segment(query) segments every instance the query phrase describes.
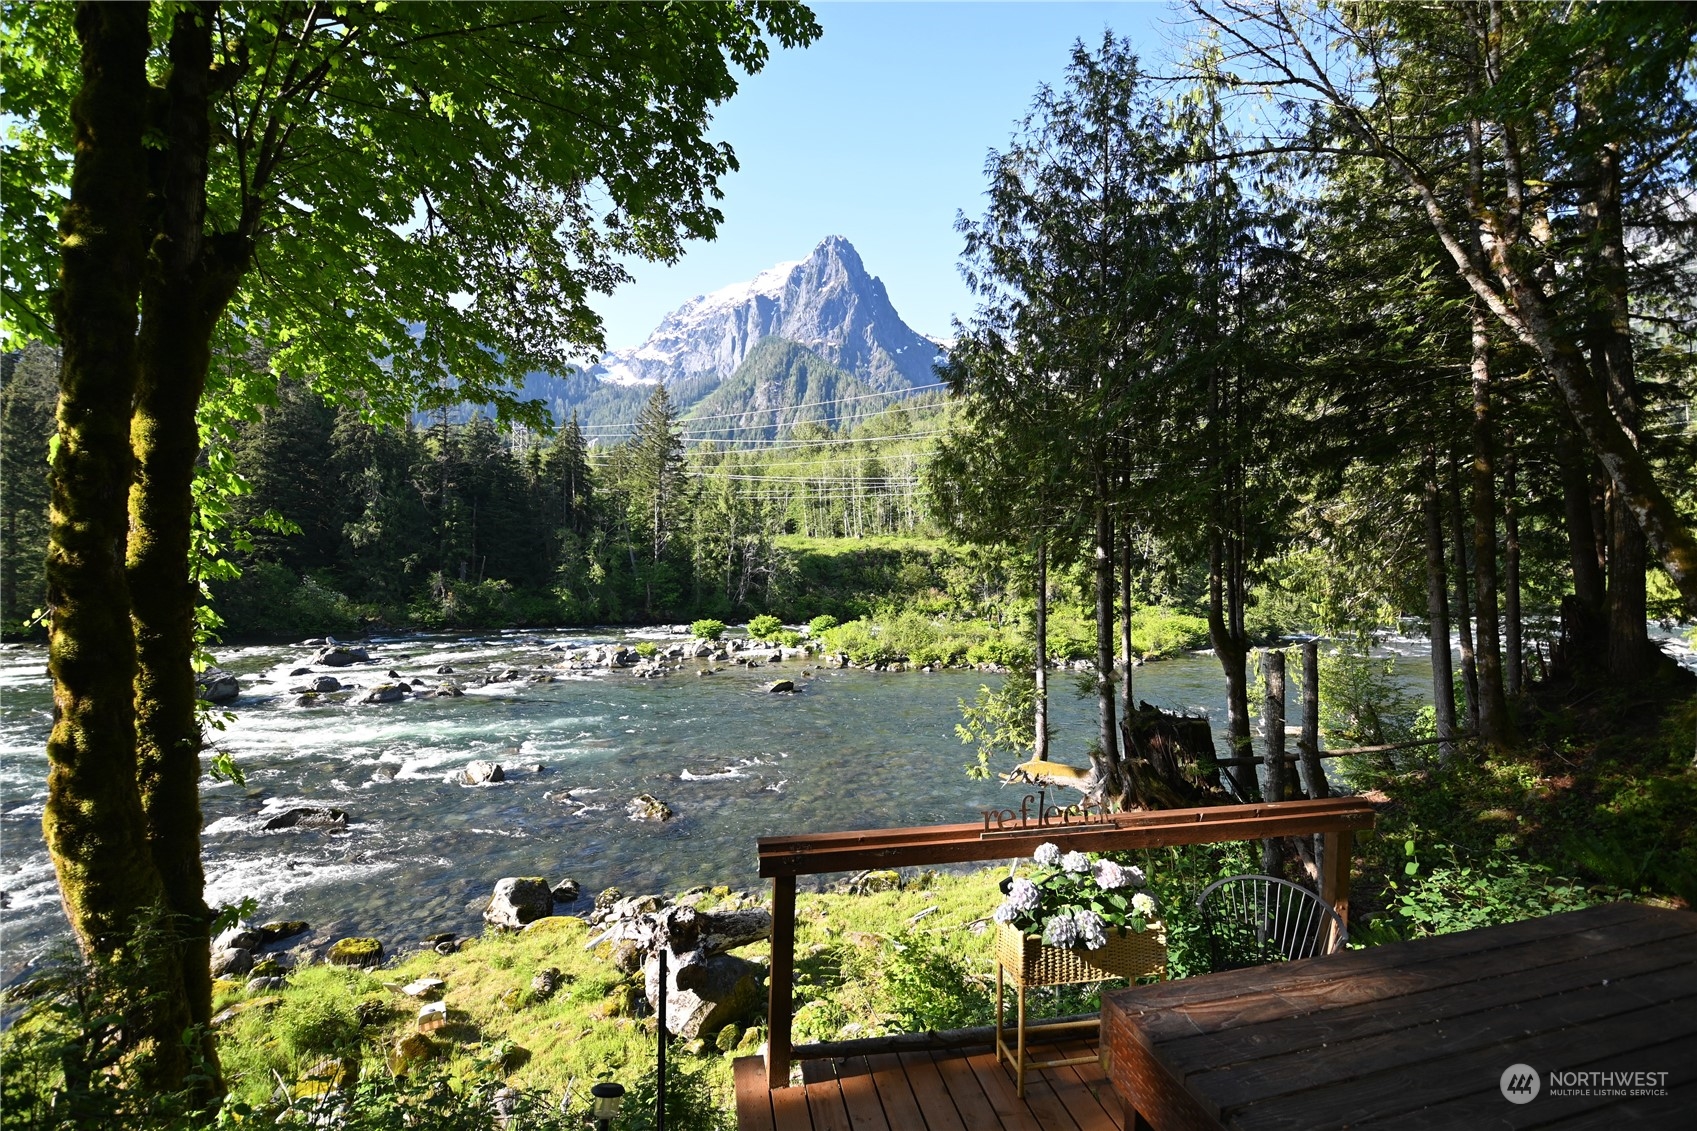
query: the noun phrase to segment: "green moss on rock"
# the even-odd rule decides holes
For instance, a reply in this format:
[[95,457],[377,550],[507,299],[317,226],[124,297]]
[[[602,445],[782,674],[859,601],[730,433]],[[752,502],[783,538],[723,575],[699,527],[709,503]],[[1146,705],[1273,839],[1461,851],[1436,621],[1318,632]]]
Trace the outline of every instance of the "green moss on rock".
[[351,937],[338,940],[331,945],[326,955],[327,962],[343,966],[368,967],[378,965],[383,959],[383,949],[379,939],[368,937]]

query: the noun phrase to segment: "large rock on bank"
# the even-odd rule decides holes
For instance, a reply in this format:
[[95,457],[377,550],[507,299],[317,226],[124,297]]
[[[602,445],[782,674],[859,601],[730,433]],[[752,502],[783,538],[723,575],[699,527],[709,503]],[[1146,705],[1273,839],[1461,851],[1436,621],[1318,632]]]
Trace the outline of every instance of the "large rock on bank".
[[507,877],[497,881],[493,894],[483,916],[484,920],[492,925],[507,929],[516,930],[533,921],[550,916],[553,911],[553,899],[547,880],[541,877]]

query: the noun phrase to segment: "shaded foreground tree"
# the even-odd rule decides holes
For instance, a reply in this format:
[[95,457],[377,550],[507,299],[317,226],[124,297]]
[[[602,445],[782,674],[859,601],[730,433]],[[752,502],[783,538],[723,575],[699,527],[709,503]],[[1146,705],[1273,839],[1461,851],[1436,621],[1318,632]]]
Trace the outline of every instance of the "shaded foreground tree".
[[711,109],[766,60],[769,40],[805,45],[819,30],[805,7],[757,2],[683,5],[417,4],[382,6],[166,4],[7,5],[5,104],[18,121],[6,164],[7,332],[56,338],[63,352],[49,542],[50,663],[56,706],[45,830],[73,931],[92,955],[121,955],[139,918],[157,903],[171,913],[182,941],[160,984],[135,988],[152,1003],[146,1026],[124,1034],[140,1072],[157,1088],[182,1087],[193,1057],[182,1033],[209,1020],[210,994],[198,795],[202,741],[195,698],[194,486],[209,388],[220,413],[249,411],[289,372],[376,420],[398,421],[412,407],[468,398],[535,418],[518,393],[523,374],[601,347],[600,323],[587,301],[625,279],[620,256],[674,260],[687,238],[714,234],[718,177],[736,166],[730,147],[704,140]]

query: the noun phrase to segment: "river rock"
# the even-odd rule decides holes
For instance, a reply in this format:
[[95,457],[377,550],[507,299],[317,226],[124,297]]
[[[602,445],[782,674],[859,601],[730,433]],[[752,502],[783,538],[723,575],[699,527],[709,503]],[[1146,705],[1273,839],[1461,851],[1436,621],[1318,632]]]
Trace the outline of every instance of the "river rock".
[[506,877],[497,881],[491,899],[483,914],[484,920],[492,925],[513,930],[521,929],[526,923],[552,915],[553,900],[546,880],[540,877]]
[[444,675],[454,673],[454,668],[450,665],[440,665],[435,670],[435,674]]
[[339,645],[326,645],[316,654],[311,662],[317,665],[336,667],[348,666],[353,664],[371,662],[369,654],[366,649]]
[[299,667],[292,669],[289,673],[289,677],[292,678],[309,675],[313,674],[311,668],[307,667]]
[[793,681],[786,679],[773,681],[766,689],[767,693],[794,693],[796,689]]
[[564,878],[551,887],[551,894],[556,904],[570,904],[575,902],[579,899],[581,892],[581,886],[578,881],[572,878]]
[[253,955],[251,950],[238,947],[229,947],[224,949],[212,951],[210,963],[211,974],[214,978],[247,975],[253,967]]
[[371,772],[371,781],[390,782],[395,780],[401,768],[401,765],[392,763],[379,763]]
[[218,704],[226,704],[238,698],[241,690],[240,683],[234,675],[219,668],[208,668],[196,676],[197,693],[199,698]]
[[396,702],[401,700],[411,693],[409,686],[403,683],[381,683],[372,688],[360,701],[364,704],[378,704]]
[[545,1000],[552,996],[563,982],[561,972],[558,968],[550,967],[536,973],[531,982],[530,988],[539,1000]]
[[627,805],[627,817],[632,820],[662,822],[672,819],[675,815],[672,809],[665,803],[646,793],[633,798]]
[[260,946],[269,945],[283,939],[307,932],[312,928],[307,921],[273,921],[262,924],[257,928],[260,938]]
[[447,780],[451,784],[459,784],[471,786],[501,782],[505,780],[505,774],[500,764],[484,760],[474,760],[463,769],[449,774]]
[[267,831],[292,828],[311,829],[345,829],[349,820],[346,812],[338,808],[314,806],[291,808],[270,818],[262,828]]
[[344,685],[335,676],[321,675],[314,679],[309,686],[312,691],[320,693],[329,693],[344,690]]
[[[754,962],[730,954],[720,954],[691,964],[680,970],[674,966],[668,970],[666,1025],[671,1034],[686,1041],[716,1034],[728,1025],[745,1025],[757,1019],[765,1002],[764,969]],[[645,966],[645,988],[650,1002],[659,1002],[658,958],[651,958]]]
[[337,940],[331,945],[326,953],[326,960],[332,964],[345,966],[368,967],[379,965],[383,957],[383,949],[379,940],[371,937],[350,937]]
[[264,940],[261,932],[245,921],[240,921],[223,931],[213,939],[211,945],[214,952],[234,948],[253,950],[262,945]]
[[285,985],[286,979],[279,975],[265,975],[251,978],[245,983],[245,991],[251,993],[258,993],[281,988]]

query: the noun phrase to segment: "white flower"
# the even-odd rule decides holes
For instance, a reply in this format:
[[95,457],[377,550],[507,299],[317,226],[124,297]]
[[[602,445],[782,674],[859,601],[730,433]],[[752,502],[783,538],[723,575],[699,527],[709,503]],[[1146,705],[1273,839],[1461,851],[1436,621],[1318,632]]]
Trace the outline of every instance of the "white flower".
[[1130,881],[1127,870],[1116,862],[1108,859],[1096,861],[1094,873],[1096,882],[1102,890],[1113,890],[1126,886]]
[[1131,904],[1132,910],[1136,915],[1147,917],[1154,915],[1156,908],[1155,900],[1147,892],[1140,892],[1132,896]]
[[1060,865],[1063,871],[1072,874],[1081,874],[1089,871],[1091,866],[1087,855],[1083,852],[1073,851],[1065,854],[1060,861]]
[[1147,881],[1145,871],[1140,867],[1134,865],[1126,868],[1124,871],[1131,886],[1143,887]]
[[1015,912],[1027,912],[1035,910],[1040,902],[1040,893],[1035,884],[1022,877],[1013,880],[1007,898],[1007,905],[1013,908]]
[[1004,902],[993,912],[993,919],[999,923],[1010,924],[1019,916],[1020,911],[1012,906],[1012,902]]
[[1063,912],[1052,917],[1045,923],[1042,937],[1045,944],[1061,947],[1072,947],[1078,940],[1077,926],[1072,914]]
[[1087,949],[1094,950],[1106,945],[1107,940],[1102,919],[1089,909],[1081,909],[1074,912],[1072,918],[1078,936]]
[[1058,846],[1051,842],[1046,842],[1038,847],[1033,854],[1033,858],[1039,865],[1052,866],[1061,858],[1061,852]]

